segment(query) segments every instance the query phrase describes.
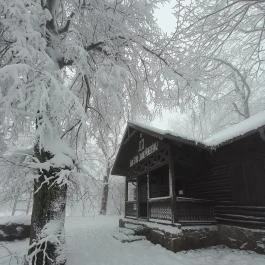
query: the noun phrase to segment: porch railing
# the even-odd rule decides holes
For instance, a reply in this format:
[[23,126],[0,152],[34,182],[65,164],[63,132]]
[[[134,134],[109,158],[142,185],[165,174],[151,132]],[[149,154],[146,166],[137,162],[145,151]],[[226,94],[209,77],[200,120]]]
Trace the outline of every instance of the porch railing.
[[[212,201],[200,199],[181,197],[177,197],[175,207],[175,214],[174,219],[176,223],[194,223],[214,221],[215,219],[214,204]],[[149,208],[147,212],[148,212],[148,219],[153,219],[171,221],[172,219],[171,197],[167,197],[151,198],[148,201]],[[137,217],[137,201],[125,201],[125,216],[130,217]]]
[[183,223],[186,222],[191,222],[209,221],[213,221],[215,220],[214,209],[214,204],[213,202],[209,200],[197,199],[193,198],[177,197],[176,199],[175,220],[177,222]]
[[125,201],[125,216],[128,217],[136,217],[137,215],[137,202],[135,201]]
[[166,220],[172,220],[172,213],[170,201],[171,198],[169,197],[161,197],[157,198],[150,198],[148,202],[149,202],[149,218],[153,219]]

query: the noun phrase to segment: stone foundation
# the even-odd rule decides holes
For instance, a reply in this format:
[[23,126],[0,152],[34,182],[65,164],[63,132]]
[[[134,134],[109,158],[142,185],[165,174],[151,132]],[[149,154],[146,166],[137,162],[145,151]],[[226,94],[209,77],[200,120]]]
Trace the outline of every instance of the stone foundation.
[[218,231],[220,243],[229,247],[234,248],[246,250],[251,250],[261,254],[265,254],[265,228],[264,230],[256,229],[251,229],[240,227],[235,226],[223,225],[219,224],[221,225],[218,225]]
[[125,219],[120,219],[119,226],[129,228],[134,230],[136,235],[143,235],[150,241],[155,244],[159,244],[168,249],[175,252],[185,250],[203,248],[218,245],[225,245],[229,247],[234,248],[254,251],[258,253],[265,254],[265,230],[258,230],[218,224],[219,225],[197,226],[184,226],[180,228],[179,226],[162,225],[144,221]]

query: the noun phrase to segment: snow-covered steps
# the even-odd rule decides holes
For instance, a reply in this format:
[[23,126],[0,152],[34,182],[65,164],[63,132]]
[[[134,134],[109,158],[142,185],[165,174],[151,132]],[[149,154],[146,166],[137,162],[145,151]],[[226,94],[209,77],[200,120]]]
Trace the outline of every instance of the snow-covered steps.
[[225,245],[234,248],[256,251],[254,252],[265,254],[265,229],[256,229],[244,228],[237,226],[225,225],[221,224],[182,226],[174,226],[155,223],[134,219],[124,218],[119,220],[119,226],[125,229],[133,229],[136,235],[144,235],[146,239],[156,244],[159,244],[164,247],[175,252],[186,250],[202,248],[219,245]]
[[124,219],[120,219],[119,227],[125,227],[134,230],[136,234],[145,234],[145,230],[149,230],[150,229],[154,230],[159,231],[162,233],[173,234],[177,234],[181,232],[181,225],[177,223],[172,224],[172,223],[165,222],[151,221],[142,220],[136,219],[126,218],[122,218]]
[[199,248],[217,245],[218,239],[218,234],[216,225],[194,226],[187,226],[183,228],[178,224],[164,224],[126,218],[120,219],[119,226],[126,229],[130,228],[134,230],[135,234],[145,236],[147,240],[148,240],[155,244],[159,244],[164,247],[175,252],[179,251]]
[[136,235],[135,230],[131,228],[119,228],[119,230],[114,232],[112,236],[117,240],[121,241],[123,243],[128,243],[137,241],[146,239],[145,236],[141,235]]

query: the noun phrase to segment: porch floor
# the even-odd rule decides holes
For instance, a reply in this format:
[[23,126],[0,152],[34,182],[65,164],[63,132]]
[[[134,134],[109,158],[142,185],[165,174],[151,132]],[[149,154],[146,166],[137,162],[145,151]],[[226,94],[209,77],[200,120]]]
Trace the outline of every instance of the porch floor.
[[126,217],[121,219],[120,220],[121,224],[123,222],[127,225],[142,226],[146,228],[151,228],[166,233],[174,234],[176,235],[180,233],[184,230],[196,229],[197,230],[202,230],[206,229],[217,230],[216,222],[210,221],[212,222],[209,222],[205,221],[203,225],[202,222],[198,221],[191,224],[188,223],[190,222],[186,222],[185,225],[182,223],[172,223],[171,221],[154,219],[149,219],[149,222],[147,219],[139,218],[139,219],[132,217]]

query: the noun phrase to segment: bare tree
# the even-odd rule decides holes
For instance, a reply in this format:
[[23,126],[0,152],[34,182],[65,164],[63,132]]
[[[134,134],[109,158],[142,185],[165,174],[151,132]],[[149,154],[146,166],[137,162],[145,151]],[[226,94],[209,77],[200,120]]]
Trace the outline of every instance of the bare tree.
[[98,129],[95,131],[97,135],[96,138],[97,144],[102,153],[104,158],[102,162],[103,162],[105,170],[103,180],[103,185],[102,196],[101,201],[100,214],[105,215],[106,215],[107,211],[107,207],[109,190],[109,181],[111,173],[111,169],[113,165],[116,153],[118,151],[121,134],[121,126],[122,128],[121,120],[117,119],[117,122],[113,128],[112,128],[108,125],[104,123],[99,124]]
[[[263,88],[264,74],[264,43],[264,27],[265,17],[263,12],[265,5],[265,1],[245,0],[237,0],[219,1],[221,0],[207,1],[198,0],[190,1],[185,1],[179,0],[175,7],[175,14],[178,22],[178,26],[175,33],[171,36],[172,41],[183,47],[186,52],[186,60],[190,67],[191,73],[190,78],[190,82],[194,84],[192,91],[193,105],[196,120],[203,120],[203,114],[207,114],[205,120],[209,120],[209,116],[216,116],[216,121],[223,119],[223,126],[231,122],[237,122],[248,117],[252,114],[251,110],[256,108],[257,102],[252,101],[254,98],[263,97],[265,92]],[[259,110],[265,109],[261,105]],[[216,107],[212,108],[215,101]],[[205,122],[201,127],[206,127]],[[215,115],[208,112],[215,112]],[[231,115],[233,111],[236,115]],[[230,115],[231,119],[226,119]],[[219,111],[213,110],[219,108]],[[202,117],[198,119],[198,115]]]

